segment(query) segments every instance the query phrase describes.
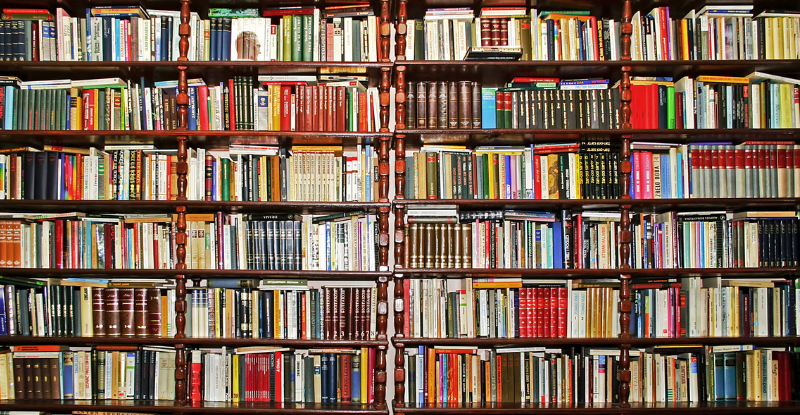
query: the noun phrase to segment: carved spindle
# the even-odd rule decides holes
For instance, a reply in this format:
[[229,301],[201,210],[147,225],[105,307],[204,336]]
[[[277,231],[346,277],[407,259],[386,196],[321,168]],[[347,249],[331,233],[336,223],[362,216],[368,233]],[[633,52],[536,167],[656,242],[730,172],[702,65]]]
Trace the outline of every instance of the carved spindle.
[[390,13],[390,7],[389,0],[381,0],[381,9],[379,18],[380,36],[379,43],[381,62],[390,62],[390,38],[391,34]]
[[[382,341],[387,341],[388,311],[388,276],[382,276],[378,278],[377,297],[377,325],[378,331],[377,336],[377,340]],[[375,372],[374,376],[375,380],[375,402],[379,408],[384,408],[386,403],[385,397],[386,395],[386,362],[387,346],[382,345],[377,347],[376,353]]]
[[396,118],[395,127],[398,131],[406,128],[406,95],[407,91],[406,90],[405,74],[406,66],[398,66],[396,72],[396,93],[395,106],[396,110],[395,112]]
[[[379,184],[378,188],[379,194],[379,201],[385,203],[389,203],[389,194],[388,196],[389,188],[389,153],[391,136],[386,136],[380,138],[379,159]],[[385,265],[389,265],[387,261]]]
[[[630,280],[631,276],[627,271],[631,268],[629,260],[632,237],[630,229],[630,211],[631,205],[621,205],[620,237],[620,268],[624,271],[621,275],[619,310],[620,314],[620,337],[626,339],[631,337],[629,330],[631,308]],[[618,374],[620,406],[624,408],[629,407],[630,381],[631,377],[629,352],[631,344],[621,344],[620,369]],[[631,67],[627,65],[621,68],[621,125],[623,130],[629,130],[631,126],[630,122],[631,112],[630,75]],[[622,199],[630,199],[629,189],[631,172],[630,153],[630,135],[626,134],[621,137],[621,151],[620,180]],[[623,11],[621,29],[621,60],[630,62],[631,39],[632,29],[631,20],[632,14],[630,0],[624,0],[623,5]]]
[[380,132],[389,132],[389,115],[391,76],[391,68],[383,67],[381,70],[381,76],[379,88],[380,94],[380,119],[381,125]]
[[395,55],[396,61],[406,60],[406,55],[405,57],[407,34],[408,29],[407,24],[407,17],[406,0],[400,0],[398,6],[398,13],[396,29],[396,50]]

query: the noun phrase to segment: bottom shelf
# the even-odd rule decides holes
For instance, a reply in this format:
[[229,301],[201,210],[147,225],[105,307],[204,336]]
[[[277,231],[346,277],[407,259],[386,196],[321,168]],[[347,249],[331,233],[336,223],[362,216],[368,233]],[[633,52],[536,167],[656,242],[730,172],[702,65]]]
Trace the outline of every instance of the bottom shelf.
[[240,403],[220,402],[211,402],[189,403],[178,407],[173,401],[165,400],[0,400],[0,410],[64,412],[79,411],[134,412],[157,413],[214,413],[223,414],[265,412],[279,414],[309,414],[316,413],[388,415],[389,411],[386,407],[380,408],[376,405],[349,404],[347,403],[333,404],[244,402]]
[[644,414],[652,412],[659,414],[679,414],[687,411],[698,412],[710,412],[722,414],[781,413],[800,413],[800,402],[732,402],[682,403],[665,404],[667,403],[631,404],[629,408],[623,408],[616,404],[534,404],[512,403],[460,404],[450,404],[422,405],[414,407],[402,407],[394,404],[393,410],[394,414],[526,414],[534,411],[538,414]]

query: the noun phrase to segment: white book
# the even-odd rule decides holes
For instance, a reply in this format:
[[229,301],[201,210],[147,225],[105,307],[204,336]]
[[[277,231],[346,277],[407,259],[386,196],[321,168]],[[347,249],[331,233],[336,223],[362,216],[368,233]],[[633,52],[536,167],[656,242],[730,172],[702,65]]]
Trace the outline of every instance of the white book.
[[[316,62],[322,61],[320,54],[320,23],[321,13],[318,8],[314,8],[314,12],[312,17],[313,33],[313,55],[312,60]],[[267,33],[269,33],[269,25],[265,23],[267,27]]]
[[343,20],[343,55],[344,53],[343,61],[348,62],[353,62],[353,54],[354,36],[352,28],[353,27],[352,22],[353,21],[352,17],[344,17]]

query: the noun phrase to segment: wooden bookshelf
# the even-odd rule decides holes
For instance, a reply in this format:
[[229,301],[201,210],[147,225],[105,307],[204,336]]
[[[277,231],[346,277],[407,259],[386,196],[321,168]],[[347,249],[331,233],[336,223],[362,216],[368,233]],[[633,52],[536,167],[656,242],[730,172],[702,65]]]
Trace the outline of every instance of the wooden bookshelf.
[[443,405],[408,407],[395,405],[396,413],[419,414],[527,414],[532,412],[546,414],[617,414],[621,415],[632,414],[680,414],[688,412],[699,413],[747,414],[762,413],[766,414],[779,413],[795,413],[800,406],[797,402],[714,402],[710,403],[643,404],[631,404],[626,407],[615,404],[582,404],[578,405],[558,404],[530,404],[508,403]]
[[394,337],[391,342],[400,347],[435,346],[466,346],[489,347],[561,347],[576,346],[621,347],[626,344],[634,347],[675,346],[726,345],[737,343],[743,343],[761,346],[779,346],[800,344],[800,337],[796,336],[789,337],[705,337],[683,338],[578,338],[548,338],[544,339],[518,338],[414,338]]
[[387,415],[389,410],[375,405],[349,404],[279,403],[248,402],[236,403],[206,401],[185,406],[175,405],[172,401],[158,400],[74,400],[12,401],[0,401],[0,406],[3,410],[68,411],[115,411],[178,414],[188,413],[219,414],[239,414],[259,412],[282,414],[317,414],[321,413],[346,414],[359,413],[373,415]]

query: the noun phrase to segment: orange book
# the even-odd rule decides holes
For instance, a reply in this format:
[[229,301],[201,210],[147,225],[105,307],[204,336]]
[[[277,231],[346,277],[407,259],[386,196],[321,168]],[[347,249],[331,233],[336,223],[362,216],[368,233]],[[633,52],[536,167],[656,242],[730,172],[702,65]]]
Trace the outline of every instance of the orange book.
[[68,346],[62,345],[19,345],[17,346],[13,346],[13,352],[57,352],[61,351],[68,350]]

